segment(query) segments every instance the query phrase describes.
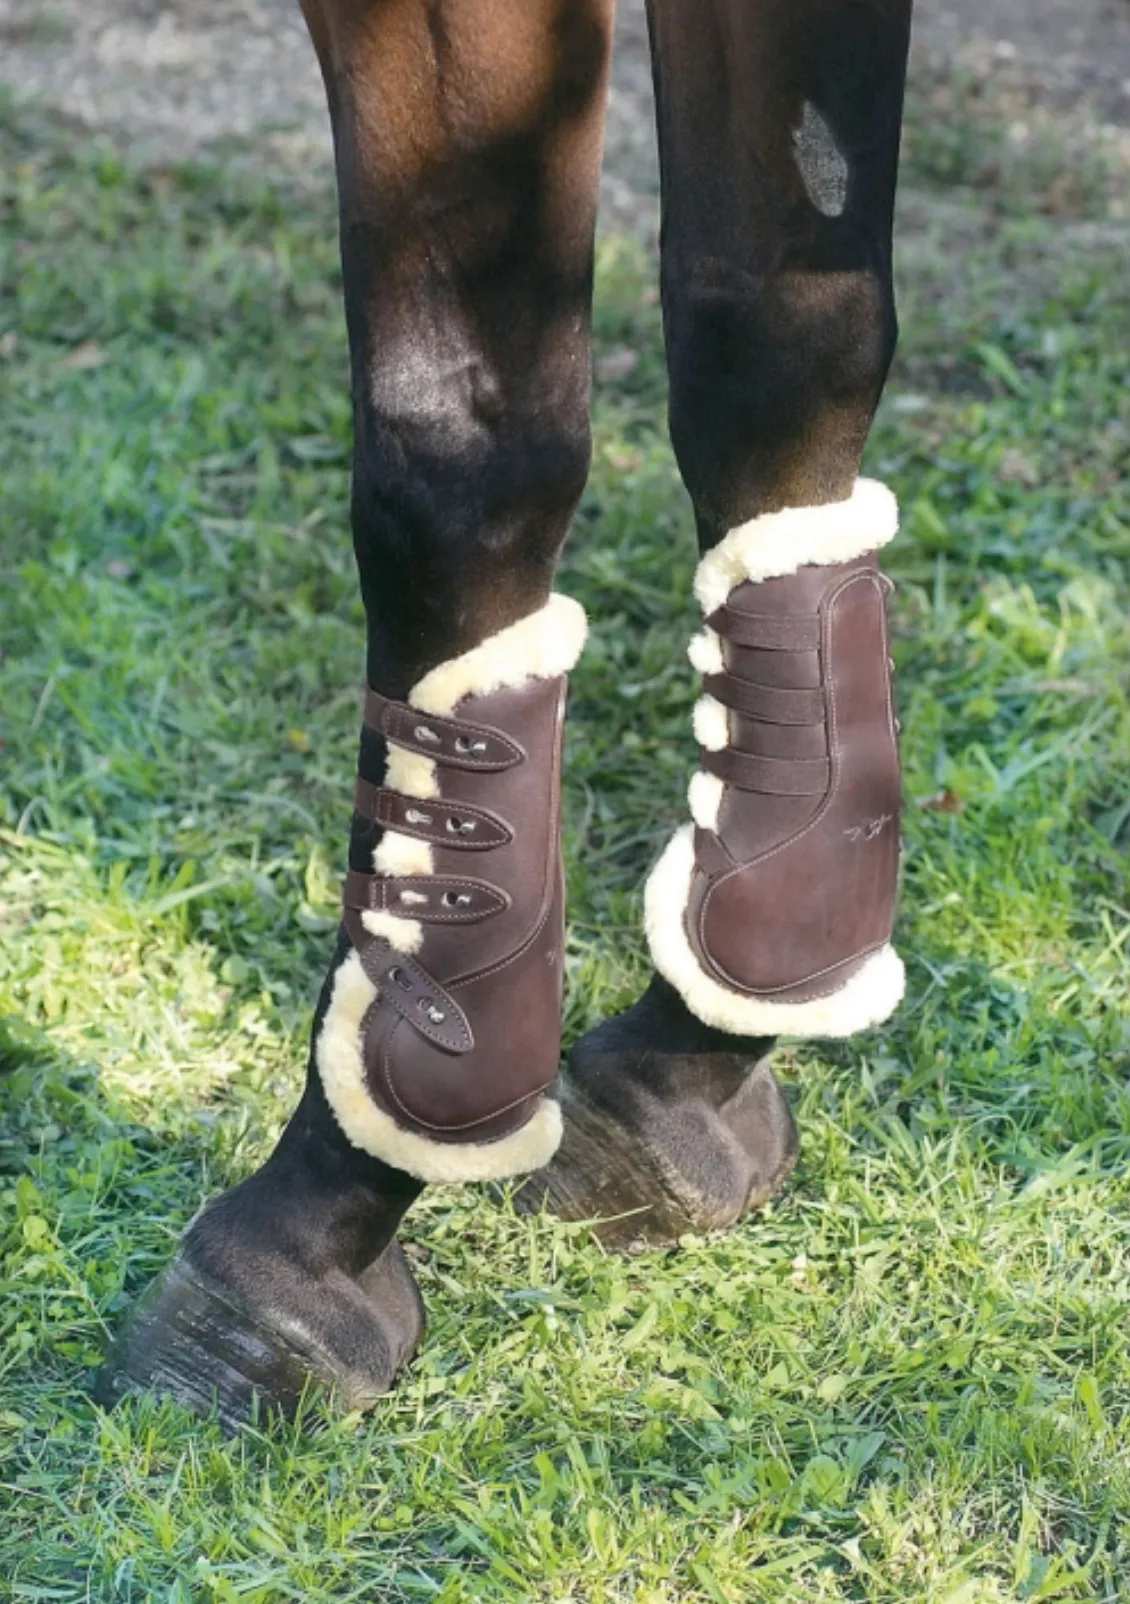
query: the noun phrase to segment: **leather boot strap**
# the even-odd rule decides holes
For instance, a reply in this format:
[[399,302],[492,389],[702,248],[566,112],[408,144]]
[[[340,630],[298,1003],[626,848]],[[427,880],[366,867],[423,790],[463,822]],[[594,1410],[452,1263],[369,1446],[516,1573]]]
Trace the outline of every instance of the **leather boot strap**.
[[394,949],[386,939],[374,936],[365,929],[359,912],[347,908],[344,918],[346,931],[358,953],[367,977],[399,1014],[429,1041],[452,1055],[462,1055],[473,1049],[474,1040],[470,1025],[461,1007],[431,975],[411,957]]
[[830,763],[828,759],[792,759],[760,756],[728,748],[717,751],[702,751],[701,756],[702,767],[708,772],[739,789],[773,795],[800,797],[821,796],[826,792],[830,781]]
[[417,799],[359,778],[355,786],[354,807],[359,814],[388,829],[449,848],[470,851],[487,850],[507,843],[514,837],[510,826],[497,815],[485,809],[465,803],[449,803],[439,799]]
[[735,645],[773,651],[804,652],[818,650],[821,644],[821,628],[819,618],[813,615],[750,614],[726,603],[707,619],[708,626]]
[[[452,924],[473,923],[510,907],[511,897],[486,882],[465,877],[376,875],[348,871],[343,888],[344,926],[369,979],[396,1011],[429,1041],[452,1054],[466,1054],[475,1043],[466,1015],[447,991],[415,960],[365,928],[364,912],[389,912],[406,921]],[[503,772],[526,760],[524,750],[499,729],[428,713],[384,696],[370,687],[366,690],[364,716],[366,726],[392,743],[450,767],[481,772]],[[485,851],[513,840],[513,829],[492,811],[470,804],[412,797],[358,778],[353,803],[357,813],[386,829],[459,851]]]
[[391,742],[453,767],[482,772],[501,772],[522,762],[525,755],[520,747],[502,732],[491,727],[425,713],[408,704],[387,698],[370,687],[365,690],[364,724]]
[[[740,790],[781,797],[819,797],[826,793],[832,776],[829,758],[776,755],[773,749],[786,730],[826,725],[826,704],[824,684],[802,688],[762,684],[743,679],[730,667],[704,676],[704,691],[723,707],[756,724],[775,728],[774,739],[760,742],[769,749],[751,752],[729,744],[721,750],[704,750],[700,756],[703,770]],[[712,613],[707,623],[728,643],[747,649],[809,657],[821,649],[821,621],[817,615],[744,612],[728,603]]]
[[743,680],[728,672],[704,676],[704,690],[728,708],[765,723],[793,726],[822,724],[826,713],[823,688],[795,689],[766,686]]
[[460,924],[477,922],[508,907],[511,900],[507,894],[486,882],[468,878],[436,875],[424,876],[368,874],[350,870],[346,875],[343,888],[343,903],[346,908],[362,911],[388,911],[399,917],[427,923]]

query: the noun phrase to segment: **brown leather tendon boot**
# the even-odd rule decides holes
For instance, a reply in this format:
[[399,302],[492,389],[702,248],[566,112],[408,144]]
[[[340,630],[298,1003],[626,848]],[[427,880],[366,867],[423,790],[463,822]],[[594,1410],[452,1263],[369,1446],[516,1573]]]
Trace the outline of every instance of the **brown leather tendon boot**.
[[354,947],[338,970],[317,1048],[318,1067],[330,1106],[352,1144],[427,1183],[496,1179],[538,1168],[552,1157],[562,1134],[559,1105],[543,1096],[558,1072],[563,965],[564,905],[560,837],[560,770],[566,679],[584,644],[586,617],[577,603],[555,594],[544,608],[431,671],[398,703],[368,691],[365,720],[390,743],[384,785],[358,781],[356,807],[384,829],[371,875],[348,874],[345,885],[345,926]]
[[890,944],[896,899],[899,846],[900,777],[885,615],[886,581],[873,554],[897,532],[897,504],[883,485],[861,479],[846,502],[766,514],[732,531],[701,560],[694,585],[707,625],[691,645],[691,661],[704,676],[704,695],[695,708],[695,729],[702,751],[702,771],[692,778],[689,797],[694,822],[678,830],[649,878],[645,897],[647,933],[654,962],[697,1018],[716,1028],[746,1036],[843,1037],[880,1023],[892,1013],[904,993],[904,968]]
[[569,1220],[594,1220],[598,1236],[609,1247],[672,1246],[684,1235],[731,1226],[780,1190],[796,1161],[798,1138],[789,1103],[768,1065],[775,1036],[844,1036],[887,1018],[903,992],[903,967],[890,945],[898,865],[899,774],[887,651],[883,579],[872,554],[897,532],[897,504],[885,488],[862,480],[845,503],[771,513],[734,530],[701,561],[695,583],[707,626],[691,645],[691,659],[706,681],[694,718],[704,760],[689,789],[693,822],[677,832],[648,881],[646,929],[658,974],[629,1011],[596,1027],[574,1047],[561,1088],[566,1138],[550,1166],[523,1184],[516,1201],[526,1211],[547,1208]]

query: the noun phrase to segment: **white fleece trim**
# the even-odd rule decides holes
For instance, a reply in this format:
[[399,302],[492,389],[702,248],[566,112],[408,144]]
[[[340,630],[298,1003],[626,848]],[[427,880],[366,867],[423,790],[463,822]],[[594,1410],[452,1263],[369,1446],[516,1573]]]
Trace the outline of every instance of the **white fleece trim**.
[[735,1034],[841,1039],[881,1023],[891,1015],[903,996],[905,981],[904,966],[892,947],[886,946],[869,957],[861,969],[841,988],[827,996],[801,1003],[789,1003],[745,996],[727,988],[702,969],[690,945],[684,923],[694,866],[693,825],[685,825],[675,833],[649,877],[645,889],[645,927],[654,965],[680,993],[692,1013],[707,1025]]
[[708,694],[700,697],[693,710],[692,721],[695,738],[701,748],[708,751],[721,751],[728,745],[730,735],[728,710],[716,699]]
[[386,833],[374,851],[373,858],[374,871],[378,874],[392,876],[425,876],[434,873],[434,860],[430,843],[392,831]]
[[513,1134],[492,1142],[443,1143],[404,1129],[374,1103],[366,1085],[360,1029],[377,991],[365,974],[358,952],[351,952],[336,972],[331,998],[316,1050],[316,1060],[329,1104],[345,1136],[354,1146],[428,1183],[455,1183],[502,1179],[539,1169],[549,1162],[561,1141],[562,1126],[560,1107],[553,1099],[541,1098],[528,1122]]
[[401,917],[385,910],[364,910],[361,915],[362,923],[367,931],[375,937],[387,939],[394,949],[410,956],[419,950],[423,939],[423,926],[418,920]]
[[433,799],[439,796],[438,774],[434,760],[420,753],[389,743],[384,785],[405,795],[425,800]]
[[584,609],[573,599],[555,592],[544,607],[491,636],[471,650],[433,669],[409,692],[408,701],[413,706],[437,716],[451,715],[464,696],[488,694],[535,679],[553,678],[569,671],[579,659],[588,629]]
[[726,669],[720,636],[713,629],[706,627],[689,642],[687,654],[692,666],[702,675],[721,673]]
[[792,574],[802,566],[844,563],[889,543],[898,531],[898,504],[892,492],[879,482],[860,478],[848,500],[819,506],[789,508],[759,516],[731,530],[700,562],[694,582],[695,594],[707,618],[720,606],[738,584]]
[[699,770],[692,777],[688,787],[688,801],[693,821],[706,831],[716,831],[725,784],[718,776]]
[[[373,863],[375,873],[392,876],[424,876],[434,873],[434,859],[431,845],[426,841],[394,831],[387,831],[374,850]],[[418,753],[390,744],[383,784],[405,795],[427,800],[438,796],[438,777],[434,761]]]

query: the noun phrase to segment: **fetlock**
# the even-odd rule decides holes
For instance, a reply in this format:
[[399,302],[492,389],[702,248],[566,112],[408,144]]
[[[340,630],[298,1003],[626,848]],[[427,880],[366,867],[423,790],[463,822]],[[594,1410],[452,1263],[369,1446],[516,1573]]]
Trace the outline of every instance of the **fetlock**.
[[366,1407],[387,1390],[420,1343],[426,1323],[422,1299],[394,1232],[421,1185],[348,1147],[334,1122],[316,1080],[312,1080],[274,1154],[259,1171],[208,1204],[190,1225],[173,1264],[151,1284],[119,1333],[96,1384],[97,1399],[108,1404],[137,1389],[160,1393],[202,1413],[215,1409],[223,1426],[234,1430],[261,1408],[293,1413],[312,1383],[329,1389],[347,1409]]

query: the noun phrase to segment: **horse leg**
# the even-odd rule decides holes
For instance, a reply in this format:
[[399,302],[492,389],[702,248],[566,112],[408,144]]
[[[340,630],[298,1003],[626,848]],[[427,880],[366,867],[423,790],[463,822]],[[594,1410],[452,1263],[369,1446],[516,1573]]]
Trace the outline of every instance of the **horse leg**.
[[881,578],[868,551],[893,534],[893,497],[856,476],[895,344],[891,233],[911,0],[649,0],[662,178],[661,272],[673,446],[694,507],[702,553],[695,589],[709,618],[692,658],[708,679],[695,718],[705,769],[691,783],[696,832],[681,830],[648,883],[646,925],[658,972],[640,1002],[578,1042],[562,1084],[567,1136],[552,1165],[522,1188],[519,1207],[547,1205],[569,1218],[614,1217],[598,1228],[607,1243],[658,1242],[730,1224],[774,1194],[794,1164],[798,1140],[788,1104],[766,1062],[776,1035],[844,1035],[884,1018],[901,992],[901,966],[888,945],[897,863],[897,756],[890,707]]
[[422,1334],[422,1306],[393,1234],[425,1181],[492,1177],[543,1162],[559,1132],[557,1107],[539,1096],[559,1067],[561,941],[556,782],[564,672],[584,630],[579,607],[549,595],[555,562],[587,473],[592,249],[611,21],[609,0],[302,0],[326,84],[335,142],[355,423],[353,534],[367,621],[369,687],[343,927],[315,1019],[306,1086],[296,1113],[263,1169],[209,1205],[189,1229],[173,1269],[152,1291],[103,1373],[103,1397],[146,1386],[206,1407],[214,1394],[229,1423],[245,1416],[253,1395],[286,1407],[310,1375],[332,1382],[354,1407],[385,1389]]

